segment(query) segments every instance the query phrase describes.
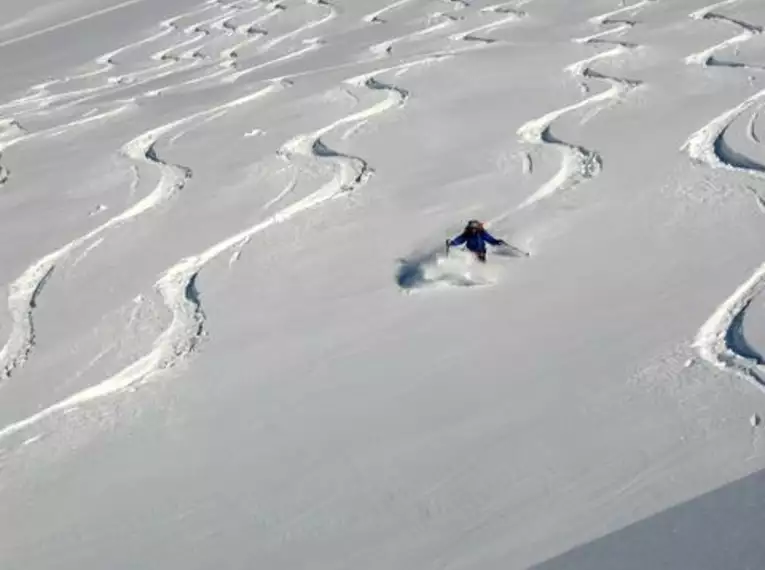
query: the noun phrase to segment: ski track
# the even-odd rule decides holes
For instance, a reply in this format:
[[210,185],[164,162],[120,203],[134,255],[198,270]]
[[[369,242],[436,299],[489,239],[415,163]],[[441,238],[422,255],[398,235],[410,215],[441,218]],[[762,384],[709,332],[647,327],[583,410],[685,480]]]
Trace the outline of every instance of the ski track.
[[[180,58],[163,57],[157,59],[161,64],[152,68],[109,77],[103,85],[79,89],[75,89],[59,93],[51,94],[47,91],[48,87],[54,84],[53,82],[39,86],[35,90],[35,94],[22,97],[4,104],[0,105],[0,113],[14,111],[19,116],[36,115],[42,112],[51,112],[61,111],[84,104],[97,97],[108,95],[117,96],[121,88],[128,87],[133,87],[158,80],[174,74],[192,69],[197,66],[199,62],[195,61],[189,64],[179,66]],[[161,50],[169,53],[175,46]]]
[[[51,84],[66,83],[81,79],[89,78],[106,73],[115,69],[117,65],[115,58],[119,55],[145,45],[153,43],[175,33],[188,33],[188,29],[196,26],[188,26],[182,31],[177,22],[182,19],[197,16],[214,8],[221,8],[218,2],[207,1],[203,6],[178,14],[159,23],[160,31],[152,35],[124,45],[102,55],[95,60],[98,67],[95,71],[86,72],[82,74],[68,77]],[[164,59],[153,56],[149,59],[158,60]],[[167,51],[175,48],[171,47]]]
[[[444,29],[453,25],[456,19],[454,17],[441,13],[437,13],[429,16],[425,27],[414,32],[376,43],[368,48],[371,53],[375,56],[375,59],[381,59],[392,55],[392,50],[395,45],[426,36],[439,30]],[[431,22],[441,19],[435,23]]]
[[[363,159],[338,152],[330,148],[322,141],[322,137],[339,127],[368,120],[389,110],[402,107],[409,94],[404,90],[377,80],[375,76],[384,72],[421,65],[429,60],[419,60],[346,79],[346,85],[386,92],[385,99],[364,110],[350,114],[315,131],[295,137],[282,146],[278,154],[291,164],[297,175],[300,171],[299,160],[330,160],[336,165],[336,171],[332,179],[310,194],[283,208],[265,220],[219,242],[196,255],[183,259],[166,270],[155,285],[172,317],[170,325],[154,342],[150,352],[109,378],[0,430],[0,440],[56,414],[121,391],[148,380],[163,371],[176,365],[195,350],[205,334],[205,317],[196,283],[197,276],[205,265],[228,250],[237,248],[228,263],[233,263],[252,236],[363,185],[373,171]],[[152,150],[157,138],[181,124],[204,115],[216,113],[222,108],[240,105],[277,87],[273,86],[255,94],[151,130],[126,145],[126,154],[134,158],[142,154],[150,160],[158,160]],[[119,218],[127,220],[162,200],[169,188],[169,181],[160,182],[152,197],[144,198],[145,207],[137,205],[106,223],[114,226]],[[35,264],[37,271],[52,270],[51,257],[59,258],[65,254],[61,249]],[[103,231],[97,229],[77,240],[77,245]],[[27,347],[31,348],[30,336],[26,334]],[[67,252],[73,248],[72,242],[65,247]],[[24,281],[30,284],[35,282],[32,277]],[[30,308],[27,321],[32,324]],[[290,181],[288,188],[294,187],[294,182]],[[26,296],[27,306],[32,304]]]
[[[741,326],[748,308],[755,297],[765,289],[765,263],[764,263],[718,307],[697,332],[693,345],[702,359],[717,368],[730,370],[746,378],[760,389],[765,391],[765,365],[761,355],[747,343]],[[765,100],[765,88],[748,98],[737,106],[722,113],[690,136],[681,148],[692,161],[710,168],[740,173],[761,180],[765,180],[765,165],[744,156],[730,148],[724,140],[725,133],[741,115],[755,108],[747,126],[747,134],[752,143],[760,143],[756,128],[759,109]],[[742,28],[743,32],[733,38],[686,58],[686,63],[708,65],[726,65],[730,67],[749,67],[735,63],[727,64],[714,61],[714,53],[718,50],[747,40],[762,32],[763,28],[717,14],[713,11],[722,6],[733,4],[738,0],[727,0],[707,7],[690,15],[693,20],[722,20]],[[763,198],[752,188],[759,208],[763,210]]]
[[88,79],[111,72],[118,66],[114,59],[121,54],[144,45],[158,41],[178,31],[174,26],[172,20],[160,23],[161,30],[155,34],[123,46],[99,56],[95,61],[98,68],[95,70],[82,73],[77,75],[64,77],[63,79],[54,81],[51,85],[64,84],[79,80]]
[[55,31],[62,29],[69,26],[87,21],[100,16],[105,15],[148,0],[127,0],[118,4],[108,7],[93,11],[87,14],[55,24],[43,29],[34,31],[23,35],[0,42],[0,48],[4,48],[17,43]]
[[489,44],[498,41],[493,39],[481,37],[476,35],[479,32],[488,32],[508,24],[516,22],[525,17],[525,13],[517,11],[511,12],[502,12],[505,16],[497,20],[472,28],[468,30],[451,35],[450,39],[454,41],[475,41]]
[[77,258],[75,258],[71,264],[72,269],[80,263],[93,251],[99,247],[103,242],[105,238],[99,237],[85,248]]
[[[306,39],[299,42],[302,46],[287,53],[264,62],[240,69],[238,63],[238,50],[257,41],[268,34],[265,30],[258,30],[244,41],[224,50],[218,54],[218,70],[184,82],[157,90],[154,94],[158,94],[218,78],[222,84],[231,84],[237,81],[242,77],[264,69],[302,56],[321,48],[325,43],[319,38]],[[263,55],[280,44],[308,30],[328,22],[337,17],[337,12],[332,6],[320,0],[316,0],[308,3],[328,8],[329,12],[320,19],[311,21],[272,40],[259,48],[258,54]],[[260,23],[286,9],[281,3],[271,3],[272,12],[257,20]],[[250,24],[248,29],[254,25]]]
[[[109,95],[116,97],[122,88],[132,88],[195,69],[205,60],[210,59],[204,52],[207,45],[228,37],[234,32],[225,26],[226,21],[236,16],[261,8],[263,4],[256,2],[245,10],[233,4],[228,5],[216,2],[206,2],[203,6],[174,16],[159,23],[159,31],[99,56],[95,61],[97,68],[83,73],[58,79],[34,86],[23,96],[0,105],[0,113],[13,113],[22,117],[25,112],[35,114],[47,109],[61,110],[85,103],[94,98]],[[122,71],[116,57],[139,47],[159,41],[174,34],[181,37],[171,45],[162,48],[150,55],[148,59],[156,64],[144,69]],[[103,84],[51,94],[51,88],[109,74]],[[221,74],[210,74],[197,79],[147,92],[143,96],[152,97],[164,91],[185,86],[219,76]],[[285,9],[280,3],[273,2],[264,6],[269,13],[258,19],[267,19]],[[178,23],[183,19],[199,16],[213,9],[222,12],[182,26]],[[226,72],[231,66],[230,48],[219,53],[220,65]],[[253,40],[249,38],[239,44],[238,49]]]
[[550,132],[552,124],[561,117],[572,112],[586,108],[617,104],[625,99],[629,93],[640,86],[641,82],[619,77],[608,76],[593,70],[592,64],[608,59],[621,57],[637,47],[627,42],[603,38],[623,33],[635,26],[633,22],[613,21],[612,17],[626,12],[635,13],[654,2],[654,0],[644,0],[635,4],[591,18],[589,22],[600,26],[607,25],[616,25],[611,28],[586,37],[576,38],[572,41],[579,44],[605,44],[615,46],[608,50],[575,62],[565,67],[565,71],[583,82],[586,91],[590,91],[585,81],[594,79],[608,83],[610,87],[606,90],[573,104],[551,112],[539,118],[527,122],[518,129],[517,133],[524,142],[534,145],[551,145],[560,148],[563,155],[561,167],[555,175],[519,205],[518,209],[526,208],[548,198],[558,192],[570,189],[587,179],[593,178],[599,174],[603,166],[602,159],[598,152],[558,140]]
[[489,13],[514,14],[520,16],[524,16],[526,15],[524,11],[520,10],[521,7],[529,3],[534,0],[514,0],[516,1],[506,2],[489,6],[482,8],[480,12]]
[[[155,207],[169,198],[176,190],[181,188],[190,174],[189,170],[176,165],[169,165],[157,157],[154,147],[155,142],[161,135],[186,122],[202,115],[217,117],[230,107],[250,101],[264,93],[258,93],[253,96],[247,96],[224,106],[196,114],[150,131],[136,138],[123,148],[123,153],[133,160],[144,160],[158,165],[162,172],[161,181],[151,194],[131,208],[116,216],[95,229],[44,257],[25,271],[11,286],[8,304],[14,325],[11,335],[0,353],[0,362],[3,378],[10,377],[14,370],[26,361],[35,341],[35,333],[32,315],[39,295],[46,279],[50,276],[57,262],[75,248],[112,227]],[[56,129],[56,133],[65,131],[73,125],[99,120],[105,116],[101,114]],[[23,135],[3,144],[5,148],[30,136]],[[176,304],[171,296],[166,296],[169,306]],[[53,133],[46,131],[32,136],[40,136]],[[317,146],[317,153],[323,151]],[[271,91],[273,86],[264,91]],[[323,154],[330,153],[324,149]]]
[[[38,138],[55,137],[64,134],[77,127],[105,120],[114,117],[134,108],[134,104],[131,100],[105,112],[93,114],[59,125],[40,131],[32,133],[26,132],[14,119],[6,123],[14,126],[6,131],[15,136],[9,140],[4,140],[4,136],[0,137],[0,159],[2,159],[2,153],[9,148],[23,142]],[[0,189],[10,178],[10,171],[0,164]]]
[[411,2],[413,0],[398,0],[393,2],[387,6],[381,9],[375,11],[363,16],[362,21],[368,23],[374,23],[378,24],[385,23],[385,21],[379,17],[387,12],[391,11]]
[[[3,151],[16,141],[21,139],[27,133],[16,120],[4,120],[0,121],[0,189],[4,186],[10,177],[10,171],[2,165]],[[11,142],[5,140],[12,137]]]
[[761,108],[753,114],[752,115],[747,128],[747,132],[749,139],[753,142],[758,144],[762,142],[757,132],[757,122],[760,116]]
[[317,38],[307,39],[302,41],[303,47],[273,59],[267,61],[235,72],[223,78],[222,82],[225,84],[233,83],[239,80],[240,78],[260,70],[297,58],[322,48],[324,44],[323,40]]
[[744,167],[738,164],[728,156],[727,146],[722,141],[725,132],[732,122],[745,112],[765,100],[765,88],[732,109],[726,111],[711,121],[706,125],[691,135],[681,148],[693,161],[704,164],[711,168],[724,169],[747,174],[758,177],[764,177],[761,168]]
[[[155,146],[160,137],[181,126],[198,119],[202,119],[250,102],[283,88],[281,84],[275,83],[256,92],[168,123],[150,130],[131,140],[122,147],[121,153],[133,161],[146,163],[160,170],[160,180],[150,193],[130,207],[83,235],[78,237],[45,256],[33,264],[10,285],[8,305],[13,325],[10,337],[0,352],[0,378],[7,379],[22,365],[26,362],[35,344],[35,331],[33,315],[37,300],[47,279],[51,275],[57,264],[73,250],[101,235],[108,230],[138,217],[158,207],[174,196],[192,175],[188,167],[167,163],[156,154]],[[169,306],[177,302],[173,297],[167,297]]]
[[754,298],[765,289],[765,263],[727,299],[720,305],[704,324],[697,334],[693,345],[703,359],[717,368],[733,370],[753,382],[756,386],[765,392],[765,367],[758,356],[744,356],[752,350],[741,342],[742,336],[737,330],[736,323],[741,321],[746,310]]
[[220,52],[219,57],[221,66],[227,68],[234,67],[239,53],[242,49],[268,35],[268,32],[262,28],[262,24],[278,16],[285,8],[279,4],[270,4],[265,15],[260,16],[246,24],[237,27],[237,33],[246,37],[246,39],[231,46]]
[[[49,107],[54,104],[85,95],[97,95],[114,89],[114,87],[128,81],[128,76],[123,77],[117,76],[109,77],[103,85],[77,90],[72,90],[61,93],[46,95],[51,87],[68,84],[80,80],[93,78],[114,71],[117,67],[115,60],[116,56],[137,48],[160,40],[174,33],[178,33],[179,29],[176,23],[179,19],[200,14],[212,8],[215,4],[207,2],[204,7],[186,12],[165,20],[159,23],[160,31],[149,36],[127,44],[99,56],[95,61],[97,68],[80,74],[53,80],[31,88],[28,94],[0,106],[0,112],[29,105],[35,105],[33,112]],[[150,59],[154,61],[164,62],[161,66],[129,74],[131,84],[139,75],[148,75],[158,70],[162,70],[168,66],[166,54],[176,49],[189,39],[154,53]],[[87,98],[73,101],[70,105],[75,105],[87,101]],[[148,81],[154,80],[164,75],[149,77]],[[195,38],[191,41],[198,41],[202,38]]]
[[442,0],[452,4],[454,12],[460,11],[470,7],[470,3],[466,0]]
[[[490,32],[505,25],[516,22],[526,17],[526,13],[518,8],[530,0],[522,0],[485,7],[480,10],[481,14],[495,14],[500,15],[504,17],[449,35],[448,40],[455,41],[477,42],[483,44],[494,44],[497,40],[476,35],[480,32]],[[414,40],[453,26],[462,19],[443,12],[436,12],[428,16],[424,27],[413,32],[379,42],[369,47],[369,51],[374,55],[374,59],[382,59],[392,55],[393,47],[397,44]],[[364,21],[381,23],[380,19],[369,19],[377,16],[380,12],[366,16]],[[390,5],[382,11],[396,7],[396,5]]]
[[335,19],[338,15],[336,9],[330,4],[322,0],[309,0],[307,3],[326,8],[326,14],[322,17],[316,20],[312,20],[301,26],[289,32],[283,34],[265,43],[261,48],[261,53],[268,51],[280,44],[314,28],[321,26]]
[[657,1],[655,0],[642,0],[637,3],[621,7],[615,10],[590,18],[589,22],[596,25],[602,25],[607,24],[609,19],[610,21],[615,16],[619,16],[626,13],[634,13],[647,7]]
[[706,7],[690,14],[690,18],[696,21],[708,20],[725,22],[743,30],[740,34],[696,53],[690,55],[685,58],[685,63],[693,65],[700,65],[704,67],[710,67],[715,66],[719,67],[744,68],[749,66],[733,62],[726,62],[715,59],[714,54],[723,49],[741,44],[748,41],[762,33],[763,28],[737,19],[719,14],[714,11],[718,8],[739,2],[742,0],[726,0]]

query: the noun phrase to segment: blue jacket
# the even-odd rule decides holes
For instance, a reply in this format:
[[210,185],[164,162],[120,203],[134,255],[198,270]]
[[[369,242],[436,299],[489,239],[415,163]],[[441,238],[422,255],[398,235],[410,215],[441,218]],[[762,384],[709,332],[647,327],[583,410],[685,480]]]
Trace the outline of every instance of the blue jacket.
[[500,245],[504,243],[503,241],[495,238],[485,230],[482,230],[474,233],[464,232],[448,242],[450,246],[457,246],[464,243],[467,249],[473,252],[486,252],[486,242],[492,245]]

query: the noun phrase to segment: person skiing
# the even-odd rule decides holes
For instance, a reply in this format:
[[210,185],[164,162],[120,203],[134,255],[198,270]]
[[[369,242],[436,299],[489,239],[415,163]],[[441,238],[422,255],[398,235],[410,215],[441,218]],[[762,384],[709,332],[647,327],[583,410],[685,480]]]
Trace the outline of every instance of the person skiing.
[[470,220],[461,234],[450,240],[446,240],[447,255],[450,247],[460,245],[464,243],[467,249],[476,255],[477,259],[481,262],[486,262],[486,242],[494,246],[507,244],[504,240],[495,238],[485,230],[482,223],[477,220]]

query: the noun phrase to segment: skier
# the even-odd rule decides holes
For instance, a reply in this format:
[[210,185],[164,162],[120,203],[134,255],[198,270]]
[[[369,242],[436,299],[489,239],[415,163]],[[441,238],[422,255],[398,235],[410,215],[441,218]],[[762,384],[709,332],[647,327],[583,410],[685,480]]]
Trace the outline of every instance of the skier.
[[475,254],[477,258],[480,262],[486,262],[486,242],[494,246],[501,245],[507,245],[504,240],[495,238],[485,230],[482,223],[477,220],[470,220],[461,234],[450,240],[446,240],[446,247],[447,255],[451,246],[457,246],[464,243],[467,249]]

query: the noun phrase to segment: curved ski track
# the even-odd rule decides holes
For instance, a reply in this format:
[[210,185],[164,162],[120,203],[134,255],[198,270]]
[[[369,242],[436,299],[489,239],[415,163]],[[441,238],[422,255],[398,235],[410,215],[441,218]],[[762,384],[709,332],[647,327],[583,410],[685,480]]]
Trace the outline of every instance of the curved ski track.
[[737,19],[716,13],[715,9],[728,5],[738,3],[742,0],[724,0],[692,13],[690,17],[694,20],[699,21],[706,20],[726,22],[739,28],[743,31],[732,38],[716,44],[697,53],[691,54],[685,58],[685,63],[710,67],[715,66],[719,67],[742,68],[763,69],[763,67],[749,66],[739,63],[722,61],[715,58],[714,54],[720,50],[747,42],[763,32],[763,28]]
[[482,10],[481,13],[494,14],[503,14],[504,16],[498,19],[457,33],[450,36],[450,40],[457,41],[479,42],[486,44],[491,44],[496,42],[497,40],[476,35],[479,32],[488,32],[508,24],[516,22],[526,17],[526,13],[520,10],[507,8],[504,4],[499,6],[491,6]]
[[593,178],[599,174],[603,166],[602,158],[596,151],[558,140],[550,132],[552,123],[563,115],[589,107],[595,107],[599,109],[601,104],[615,104],[624,100],[629,93],[641,85],[641,82],[623,78],[607,76],[592,69],[591,65],[596,62],[611,58],[620,57],[638,46],[622,41],[602,39],[605,37],[623,33],[635,26],[634,22],[621,20],[612,20],[613,16],[627,12],[636,13],[656,0],[645,0],[590,19],[590,23],[598,25],[615,25],[615,27],[583,38],[577,38],[572,41],[581,44],[605,44],[615,46],[609,50],[570,64],[564,70],[584,82],[594,79],[604,81],[611,86],[607,90],[560,109],[551,112],[539,118],[527,122],[518,129],[517,133],[524,142],[537,146],[550,145],[560,148],[563,155],[562,165],[558,172],[518,206],[518,209],[524,209],[541,201],[558,192],[570,189],[585,180]]
[[757,123],[760,117],[761,108],[754,112],[751,117],[747,129],[747,135],[751,141],[757,144],[761,143],[761,140],[757,130]]
[[[12,125],[16,125],[10,130],[11,136],[16,135],[9,140],[1,140],[5,137],[0,137],[0,160],[2,157],[2,153],[7,149],[20,143],[39,138],[60,136],[74,128],[114,117],[134,107],[132,102],[128,101],[112,109],[102,112],[93,114],[39,131],[30,133],[21,127],[16,120],[6,121]],[[10,171],[0,164],[0,188],[10,179]]]
[[[242,66],[239,61],[239,51],[245,47],[252,44],[269,35],[268,31],[260,27],[262,23],[274,17],[288,8],[279,2],[271,2],[266,8],[269,12],[245,26],[239,27],[248,38],[218,53],[218,70],[198,78],[193,79],[167,89],[182,87],[214,79],[220,78],[221,83],[228,84],[234,83],[242,77],[272,66],[297,58],[321,48],[325,43],[319,38],[310,38],[299,41],[299,47],[272,59],[246,67]],[[307,31],[325,24],[335,19],[338,14],[337,10],[330,4],[324,0],[307,0],[307,3],[326,9],[326,13],[322,17],[308,22],[294,29],[277,36],[259,47],[257,55],[265,55],[275,47],[297,37]]]
[[35,30],[26,34],[19,36],[0,42],[0,48],[6,47],[22,41],[43,35],[79,23],[92,19],[96,17],[120,10],[121,9],[144,1],[146,0],[126,0],[117,4],[90,12],[84,15],[80,16],[54,24],[43,29]]
[[368,23],[385,23],[385,20],[381,19],[380,16],[390,11],[398,8],[402,6],[411,2],[413,0],[398,0],[391,3],[387,6],[383,8],[367,14],[368,15],[363,16],[362,21]]
[[[337,169],[333,178],[308,195],[283,208],[263,221],[217,243],[198,254],[181,260],[166,270],[155,285],[172,317],[170,325],[154,342],[150,352],[104,381],[81,391],[34,414],[0,429],[0,439],[7,437],[58,413],[123,390],[138,383],[147,381],[156,374],[175,365],[194,351],[205,334],[204,326],[205,316],[196,285],[197,276],[205,265],[226,251],[241,246],[256,234],[363,185],[372,172],[365,160],[332,150],[322,141],[322,137],[340,126],[362,122],[393,109],[402,107],[409,94],[404,90],[377,80],[374,76],[387,71],[405,69],[431,61],[427,59],[409,63],[350,78],[344,82],[352,87],[386,92],[385,99],[365,109],[348,115],[315,131],[294,137],[279,149],[278,154],[294,168],[297,176],[301,169],[299,163],[305,160],[332,161]],[[142,153],[150,160],[157,157],[152,150],[157,138],[183,123],[204,115],[221,111],[219,107],[204,111],[147,132],[126,145],[126,154],[134,158]],[[39,272],[52,269],[51,256],[64,256],[63,247],[35,265]],[[142,202],[154,203],[170,189],[170,180],[158,185],[153,199],[145,198]],[[117,218],[125,220],[147,209],[136,206],[106,223],[115,226]],[[265,93],[268,88],[257,94],[228,103],[228,107],[241,104]],[[98,229],[77,240],[77,245],[103,231]],[[31,284],[41,282],[37,273],[26,281]],[[33,303],[26,297],[30,324]],[[176,167],[159,162],[160,167],[168,168],[177,174]],[[67,244],[67,252],[75,246]],[[25,341],[30,342],[30,336],[26,334]]]
[[[8,180],[10,176],[10,172],[2,163],[2,152],[26,134],[26,132],[17,121],[13,120],[0,121],[0,188],[2,188]],[[8,138],[12,139],[8,143]]]
[[[126,84],[133,86],[193,68],[198,62],[177,67],[176,63],[184,59],[195,59],[199,47],[185,51],[176,57],[173,53],[212,35],[205,27],[228,34],[225,21],[243,10],[218,2],[210,1],[201,6],[160,22],[160,31],[106,53],[96,59],[97,69],[50,81],[32,88],[23,96],[0,106],[0,113],[16,109],[19,115],[36,115],[43,111],[47,114],[84,103],[90,98],[108,93],[116,94],[119,86]],[[11,334],[0,352],[0,378],[6,379],[27,360],[35,341],[33,310],[44,285],[57,263],[74,249],[109,229],[156,207],[168,199],[185,184],[192,172],[184,166],[167,164],[157,156],[154,145],[160,136],[189,121],[202,117],[216,116],[231,107],[259,97],[261,92],[233,102],[204,111],[146,132],[125,145],[121,152],[133,161],[150,163],[161,170],[161,178],[155,189],[143,199],[84,235],[73,240],[35,262],[10,285],[8,304],[13,324]],[[105,75],[118,67],[115,57],[141,46],[156,42],[174,33],[181,33],[182,40],[153,53],[149,59],[161,65],[108,78],[103,85],[70,90],[58,93],[49,93],[52,87]],[[100,113],[86,114],[81,118],[31,133],[19,128],[16,120],[4,120],[0,152],[15,144],[35,138],[53,136],[66,132],[75,127],[108,118],[134,107],[134,97],[115,109]],[[215,8],[223,12],[180,28],[178,23],[181,19],[200,15]],[[0,185],[7,183],[11,173],[0,164]],[[265,8],[275,13],[284,9],[279,3],[271,3]],[[253,2],[253,10],[260,7],[260,2]],[[272,85],[262,93],[273,90]]]
[[[507,2],[482,8],[478,15],[501,15],[501,18],[449,35],[448,40],[455,41],[478,42],[485,44],[494,44],[497,40],[476,35],[479,31],[489,32],[510,23],[516,22],[525,17],[526,13],[518,8],[532,0],[517,0],[513,2]],[[392,55],[393,47],[398,44],[419,39],[444,29],[454,26],[458,22],[466,19],[463,15],[459,17],[443,12],[435,12],[426,17],[424,26],[412,32],[376,43],[368,48],[373,55],[375,59],[381,59]],[[404,0],[392,4],[382,9],[367,15],[363,18],[364,22],[376,24],[387,23],[378,16],[384,13],[402,6],[412,0]],[[470,6],[466,3],[453,3],[454,10],[460,10]]]
[[[167,163],[157,156],[155,145],[159,138],[190,121],[201,118],[205,121],[214,120],[229,108],[249,101],[286,84],[277,80],[276,84],[262,91],[147,131],[122,147],[122,154],[138,163],[150,163],[161,172],[160,180],[152,192],[132,206],[85,234],[69,242],[35,262],[11,284],[8,299],[13,331],[0,352],[0,378],[7,379],[26,361],[35,344],[34,310],[45,283],[59,262],[77,248],[93,241],[89,247],[96,247],[102,240],[101,233],[156,208],[180,190],[191,175],[191,170],[186,167]],[[215,7],[227,7],[217,2],[207,2],[203,7],[181,14],[160,23],[161,31],[103,55],[96,60],[99,69],[36,86],[25,96],[4,105],[0,109],[34,106],[33,112],[39,112],[55,103],[76,97],[81,97],[65,106],[80,104],[88,99],[84,94],[94,95],[123,83],[133,83],[138,76],[152,70],[124,73],[118,82],[111,78],[106,85],[54,94],[47,93],[50,86],[93,77],[114,69],[116,55],[135,47],[153,42],[181,29],[177,22],[181,18],[199,14]],[[311,151],[313,156],[333,159],[342,166],[336,180],[343,181],[339,189],[346,190],[363,182],[371,172],[366,163],[357,158],[337,153],[326,147],[317,132]],[[217,16],[183,27],[183,33],[196,35],[152,54],[150,60],[162,62],[161,69],[170,67],[183,57],[170,56],[172,52],[210,35],[210,31],[203,29],[204,25],[227,32],[231,30],[224,25],[234,12],[225,10],[223,16]],[[99,120],[130,107],[132,100],[114,111],[87,116],[82,119],[31,134],[25,133],[3,143],[3,148],[34,137],[49,136],[64,132],[74,126]],[[337,12],[326,2],[317,0],[309,2],[330,9],[325,16],[286,33],[270,43],[271,47],[334,18]],[[180,301],[172,285],[172,272],[157,285],[173,315],[182,315],[185,301]],[[319,40],[307,40],[305,48],[259,65],[256,69],[291,58],[320,46]],[[272,2],[265,7],[270,12],[256,21],[261,22],[286,9],[279,2]],[[427,58],[396,67],[403,69],[442,58]],[[152,76],[147,82],[180,70],[176,68]],[[355,120],[362,121],[368,115],[352,116],[338,125]],[[172,352],[182,354],[192,349],[192,343]],[[370,80],[366,87],[379,89],[387,87]],[[184,290],[188,299],[195,298],[192,285]],[[315,198],[321,200],[331,186],[326,186]],[[403,99],[402,92],[391,87],[390,92]],[[3,182],[8,179],[8,170],[2,167]],[[369,115],[381,111],[377,105]],[[255,69],[247,69],[235,77],[250,72]],[[135,369],[123,371],[130,376]],[[134,168],[137,184],[139,171]],[[252,24],[244,30],[249,35]],[[360,171],[349,178],[349,172]]]
[[85,234],[74,239],[34,263],[11,284],[8,305],[13,324],[10,336],[0,352],[0,379],[8,379],[17,368],[25,363],[35,343],[35,331],[33,315],[37,300],[46,281],[50,276],[58,263],[72,251],[108,230],[138,217],[156,208],[167,201],[182,188],[191,176],[191,170],[185,166],[167,163],[156,154],[155,146],[160,137],[177,128],[190,122],[211,116],[252,101],[282,88],[282,84],[273,84],[256,92],[212,108],[206,109],[147,131],[125,144],[121,150],[122,154],[133,161],[147,163],[160,170],[161,176],[159,182],[149,194],[131,206]]
[[734,161],[728,160],[724,149],[726,148],[722,140],[724,133],[735,120],[745,112],[764,101],[765,101],[765,88],[753,95],[737,106],[723,113],[691,135],[681,148],[693,161],[704,164],[712,168],[725,169],[764,178],[762,168],[751,168],[741,166]]
[[[44,109],[55,111],[86,103],[97,97],[118,96],[120,90],[131,89],[195,69],[206,63],[215,64],[214,70],[194,78],[145,92],[141,97],[154,97],[161,93],[186,87],[212,80],[230,83],[249,73],[301,56],[320,47],[323,43],[315,38],[301,41],[296,49],[270,60],[238,70],[238,51],[268,35],[261,25],[288,9],[277,0],[266,3],[259,0],[248,0],[246,8],[237,4],[208,1],[201,6],[160,22],[159,31],[99,56],[96,60],[97,69],[43,83],[29,89],[26,95],[0,105],[0,113],[10,113],[23,118],[25,113],[37,113]],[[305,0],[327,11],[322,17],[305,23],[274,38],[259,49],[258,54],[264,55],[274,48],[305,32],[332,20],[338,15],[335,8],[323,0]],[[179,35],[177,41],[149,55],[150,65],[135,70],[115,60],[116,56],[172,36]],[[80,88],[73,88],[53,94],[51,89],[60,85],[70,85],[80,80],[91,80],[105,75],[104,83]],[[231,20],[257,10],[265,10],[265,14],[256,16],[249,24],[234,26]],[[224,48],[219,47],[212,58],[205,53],[209,46],[222,41],[232,44]],[[196,22],[180,25],[181,19],[200,16]],[[216,9],[218,14],[201,15]]]
[[[765,392],[765,365],[760,354],[746,343],[741,326],[747,309],[755,297],[765,289],[765,262],[725,300],[706,321],[698,331],[693,344],[701,358],[717,368],[731,370],[743,376]],[[733,108],[722,113],[690,136],[681,148],[695,162],[711,168],[741,173],[765,182],[765,165],[741,155],[729,148],[724,139],[725,133],[739,117],[750,110],[755,109],[747,125],[747,134],[753,143],[760,143],[755,126],[760,108],[765,100],[765,88]],[[695,12],[690,16],[695,20],[725,20],[745,30],[738,36],[686,58],[686,62],[707,65],[725,65],[733,68],[746,67],[734,63],[720,63],[714,59],[714,53],[719,49],[751,39],[755,34],[761,33],[762,28],[736,19],[716,14],[714,10],[724,5],[734,4],[739,0],[727,0]],[[763,206],[763,198],[753,189],[759,207]]]
[[733,370],[754,382],[756,386],[765,391],[765,366],[760,357],[753,354],[751,349],[745,343],[741,346],[742,334],[737,329],[749,305],[755,297],[765,289],[765,263],[763,263],[750,278],[738,287],[734,293],[719,306],[698,331],[693,345],[703,359],[717,368]]
[[[111,93],[117,95],[119,87],[128,86],[133,87],[178,73],[195,67],[199,62],[178,66],[182,58],[171,55],[174,51],[190,43],[199,42],[210,34],[196,31],[197,25],[188,26],[182,31],[176,22],[180,19],[197,15],[219,6],[212,2],[206,2],[202,7],[182,13],[159,23],[160,31],[101,55],[95,61],[97,69],[57,79],[32,87],[26,95],[0,105],[0,113],[14,111],[18,116],[27,113],[35,113],[55,105],[54,111],[82,104],[94,97]],[[103,84],[79,89],[75,88],[58,93],[50,93],[51,88],[60,85],[67,85],[78,81],[95,78],[117,70],[120,65],[114,58],[119,55],[178,33],[181,33],[182,40],[151,55],[150,61],[158,63],[148,68],[106,77]],[[195,36],[189,39],[189,35]]]
[[235,33],[245,37],[245,39],[231,46],[220,52],[219,57],[220,61],[219,66],[226,68],[236,67],[236,61],[239,56],[239,51],[245,47],[255,42],[268,35],[268,33],[261,25],[275,17],[287,8],[278,3],[273,3],[266,6],[266,14],[259,16],[248,23],[235,27]]
[[417,39],[426,36],[446,27],[452,26],[457,19],[450,15],[441,12],[430,15],[427,19],[425,27],[410,33],[385,40],[372,45],[368,49],[373,55],[375,59],[381,59],[392,55],[393,47],[398,44]]
[[308,3],[321,7],[326,8],[326,14],[320,18],[310,21],[294,30],[283,34],[265,43],[261,48],[261,52],[267,51],[282,43],[295,37],[307,31],[327,23],[337,17],[337,12],[335,8],[325,0],[307,0]]
[[634,14],[637,11],[647,7],[656,2],[658,0],[640,0],[639,2],[629,5],[624,5],[624,0],[620,1],[621,7],[615,10],[590,18],[589,22],[598,25],[603,25],[609,23],[609,21],[613,21],[614,16],[619,16],[626,13]]

